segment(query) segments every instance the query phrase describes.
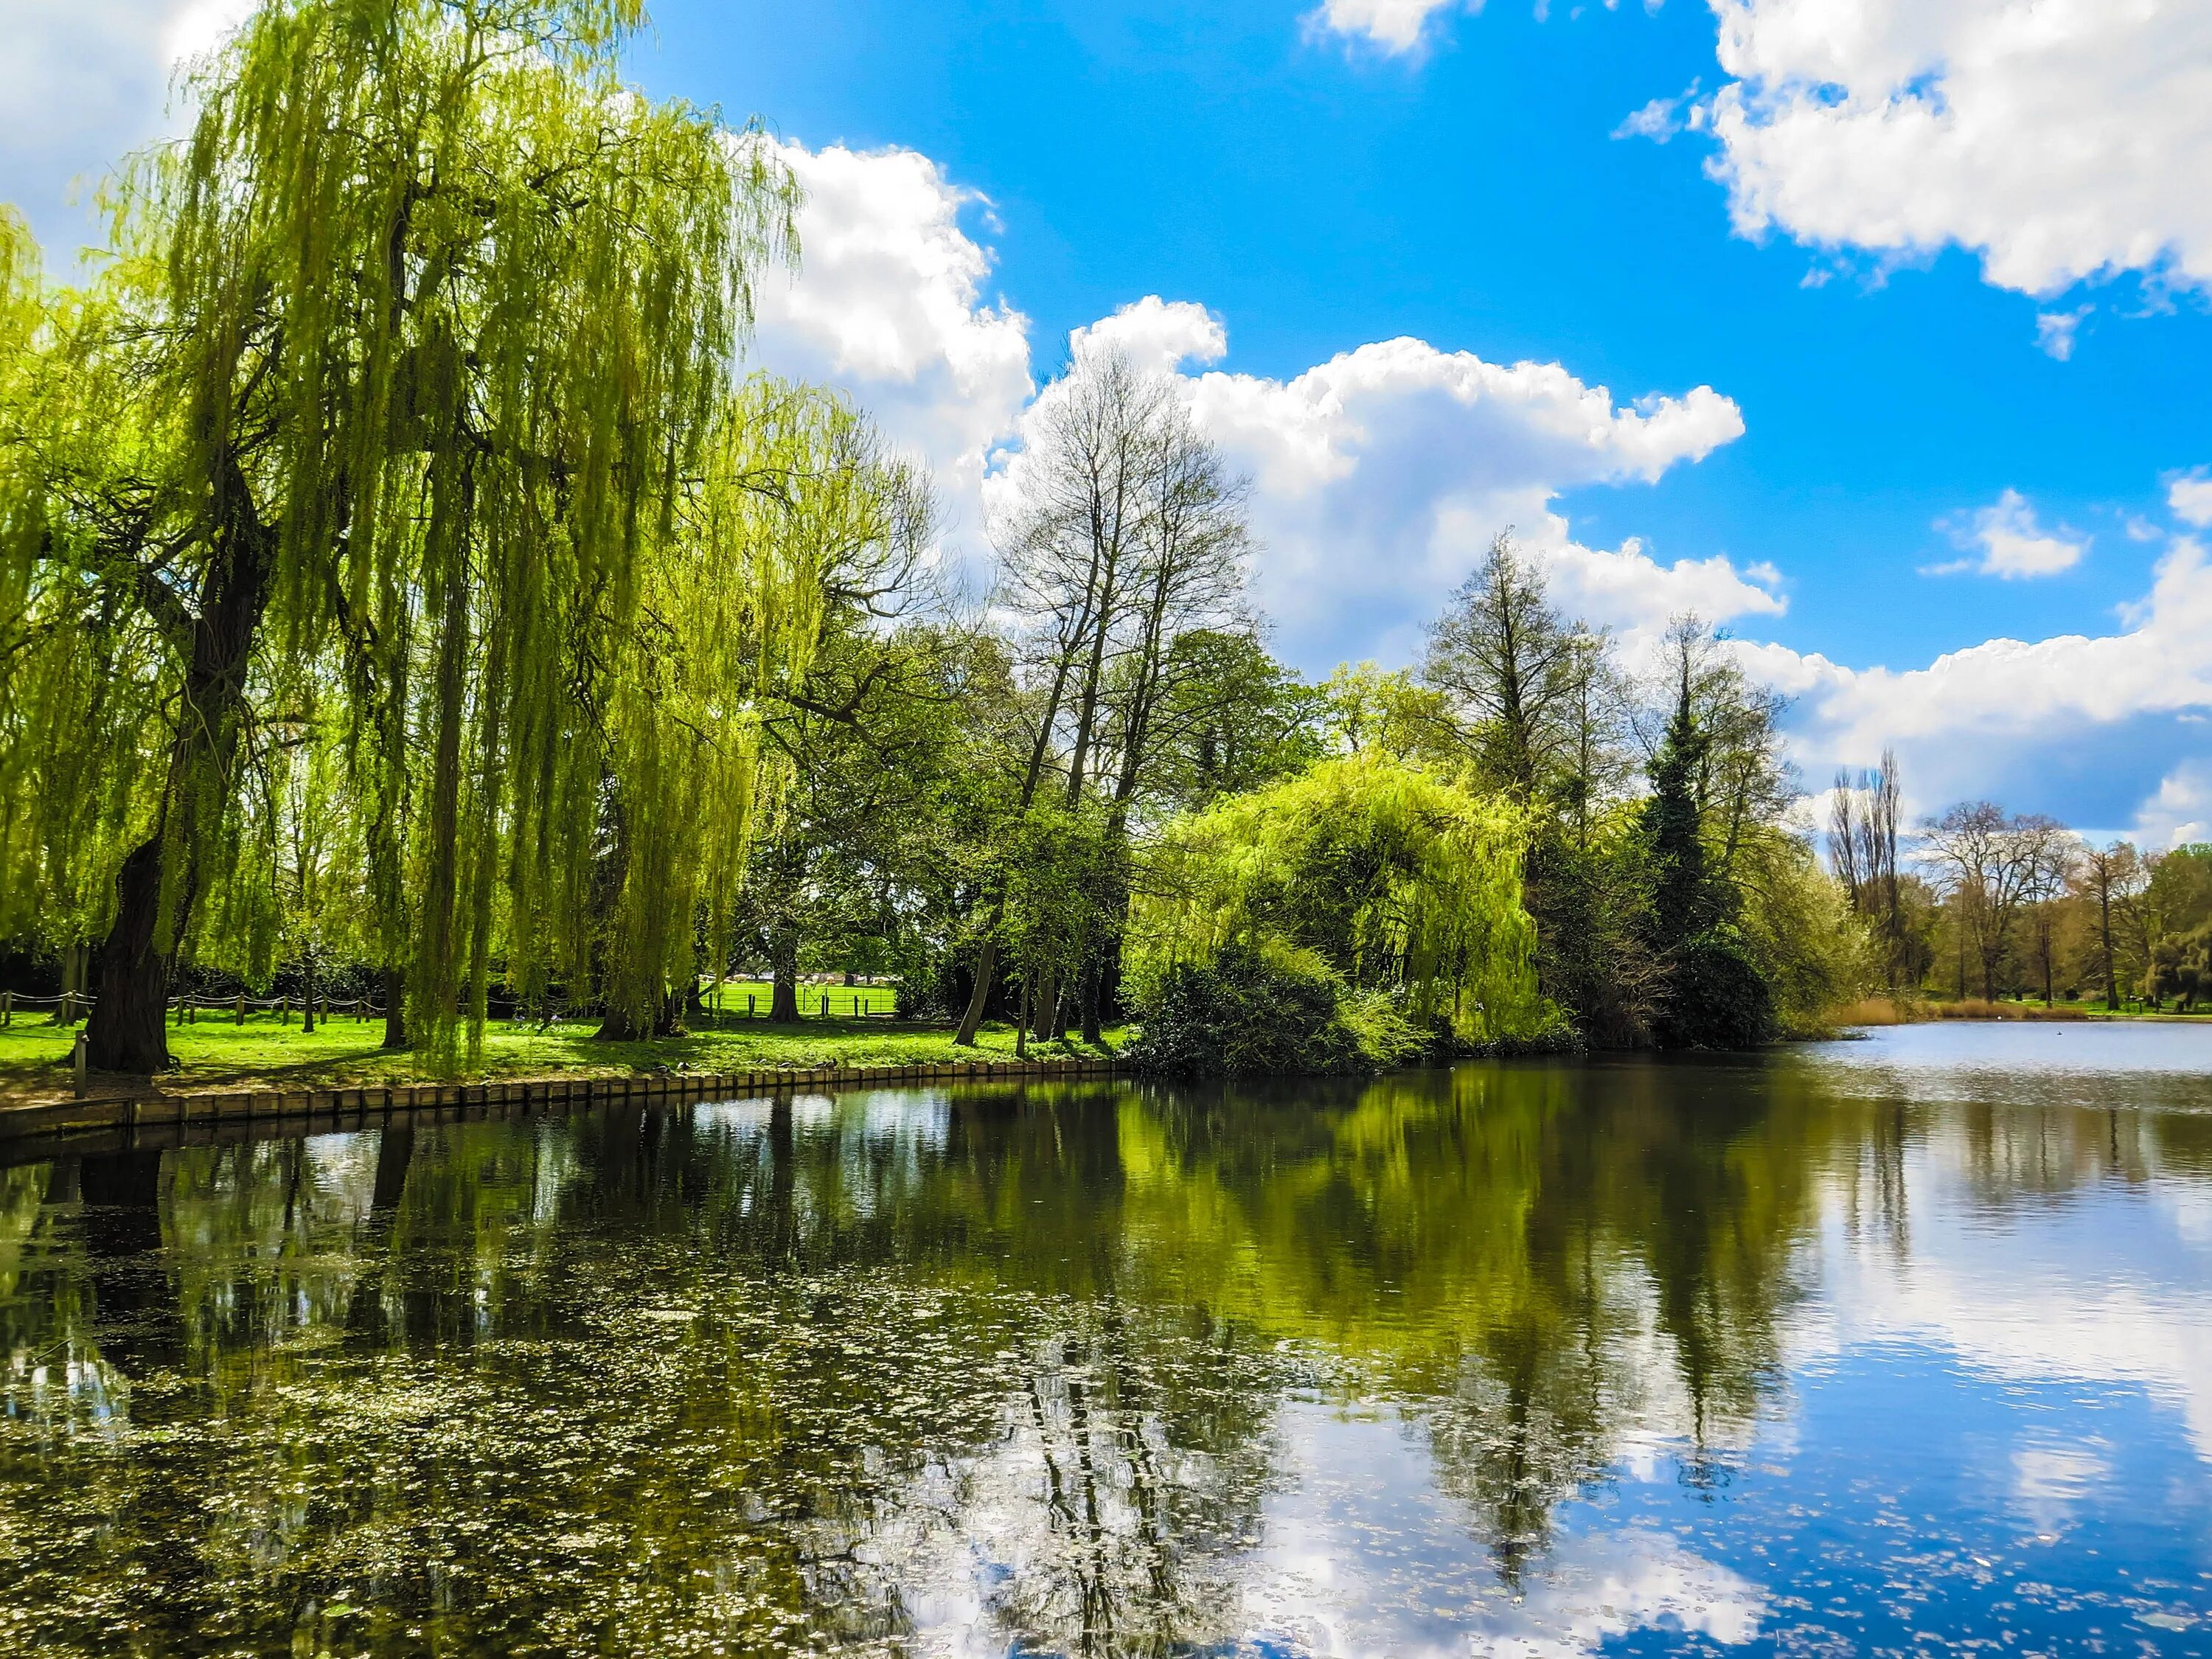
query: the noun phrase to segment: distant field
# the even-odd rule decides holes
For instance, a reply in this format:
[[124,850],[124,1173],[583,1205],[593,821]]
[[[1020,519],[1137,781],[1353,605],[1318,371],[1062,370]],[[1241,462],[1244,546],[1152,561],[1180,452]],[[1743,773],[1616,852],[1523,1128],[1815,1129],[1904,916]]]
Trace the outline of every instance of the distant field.
[[[887,1015],[896,1011],[896,992],[889,986],[860,986],[848,988],[839,983],[822,984],[802,983],[798,989],[802,1018],[819,1018],[823,997],[828,997],[831,1018],[847,1017],[857,1011],[863,1015]],[[710,1000],[710,1008],[726,1019],[746,1016],[749,998],[757,1017],[765,1018],[772,1004],[772,985],[763,981],[727,981]]]

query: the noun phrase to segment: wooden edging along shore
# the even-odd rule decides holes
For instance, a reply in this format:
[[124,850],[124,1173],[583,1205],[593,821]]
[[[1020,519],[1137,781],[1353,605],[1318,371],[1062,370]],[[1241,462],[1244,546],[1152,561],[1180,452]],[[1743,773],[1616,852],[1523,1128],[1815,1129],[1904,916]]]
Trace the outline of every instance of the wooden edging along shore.
[[1127,1074],[1128,1068],[1111,1058],[769,1067],[723,1073],[681,1072],[612,1076],[555,1076],[501,1081],[399,1085],[308,1091],[157,1092],[0,1108],[0,1141],[107,1131],[173,1130],[195,1126],[291,1120],[343,1127],[398,1114],[465,1114],[622,1103],[691,1103],[861,1086],[985,1084],[1001,1081],[1097,1079]]

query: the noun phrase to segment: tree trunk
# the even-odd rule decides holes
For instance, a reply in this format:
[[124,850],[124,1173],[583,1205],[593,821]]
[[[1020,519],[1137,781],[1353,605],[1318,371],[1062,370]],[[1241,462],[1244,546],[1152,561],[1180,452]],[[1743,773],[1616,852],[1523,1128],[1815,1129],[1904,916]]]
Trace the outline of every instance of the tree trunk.
[[1054,1034],[1059,1000],[1059,975],[1056,970],[1048,970],[1042,975],[1032,1012],[1031,1030],[1033,1036],[1041,1041],[1048,1040]]
[[[117,915],[100,953],[100,990],[87,1035],[88,1065],[99,1070],[151,1073],[171,1066],[163,1018],[179,939],[185,934],[198,889],[199,850],[224,810],[237,744],[250,659],[273,575],[276,537],[262,524],[236,460],[225,457],[213,490],[214,544],[201,587],[180,700],[183,714],[172,744],[161,807],[153,833],[131,851],[117,878]],[[179,867],[167,870],[164,855],[173,846]]]
[[997,941],[995,936],[997,920],[994,918],[991,933],[988,933],[981,942],[975,970],[975,981],[965,1012],[955,1036],[956,1046],[973,1047],[996,973]]
[[1082,979],[1081,1012],[1081,1034],[1083,1042],[1092,1046],[1101,1045],[1103,1039],[1103,1024],[1101,1015],[1103,964],[1095,958],[1086,968]]
[[[118,875],[117,917],[100,952],[99,994],[88,1030],[88,1064],[95,1069],[149,1074],[167,1069],[171,1063],[163,1021],[173,955],[155,949],[162,877],[162,836],[158,830],[131,851]],[[190,897],[189,892],[179,900],[180,910]]]
[[404,979],[401,968],[388,963],[383,969],[382,981],[385,1001],[385,1032],[380,1047],[386,1050],[402,1050],[409,1048],[404,1011]]
[[2108,1012],[2116,1012],[2118,1009],[2111,922],[2109,882],[2100,882],[2101,942]]
[[797,1023],[801,1019],[797,986],[797,960],[799,944],[796,928],[781,925],[771,933],[772,1004],[769,1018],[772,1023]]
[[306,956],[303,970],[303,1035],[313,1034],[317,1027],[316,984],[313,953],[311,950]]
[[601,1025],[594,1034],[595,1040],[620,1041],[641,1041],[681,1035],[684,1030],[682,1016],[684,1005],[684,994],[680,987],[665,994],[653,1019],[641,1024],[627,1012],[610,1005],[604,1010]]

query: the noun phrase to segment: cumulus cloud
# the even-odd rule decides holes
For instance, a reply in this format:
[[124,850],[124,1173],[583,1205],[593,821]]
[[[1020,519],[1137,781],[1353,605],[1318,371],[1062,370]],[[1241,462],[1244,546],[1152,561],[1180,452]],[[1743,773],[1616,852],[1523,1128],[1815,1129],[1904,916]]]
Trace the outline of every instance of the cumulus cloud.
[[[1462,8],[1462,0],[1326,0],[1309,18],[1309,27],[1358,39],[1389,54],[1411,53],[1419,46],[1430,19],[1439,12]],[[1464,0],[1463,9],[1479,10],[1483,0]]]
[[1188,301],[1165,302],[1157,296],[1147,296],[1109,317],[1072,331],[1069,355],[1077,360],[1093,350],[1118,351],[1139,370],[1147,374],[1175,373],[1188,363],[1212,365],[1227,355],[1227,331],[1218,318],[1201,306]]
[[[2118,766],[2171,767],[2203,745],[2203,715],[2212,708],[2212,565],[2201,542],[2182,536],[2168,544],[2145,600],[2124,611],[2120,629],[2100,635],[2069,634],[2032,642],[2001,638],[1942,655],[1921,669],[1854,668],[1775,644],[1739,642],[1735,647],[1749,669],[1795,699],[1796,749],[1814,776],[1837,764],[1867,765],[1888,744],[1899,749],[1917,811],[1962,796],[2003,792],[2010,781],[2060,772],[2103,781]],[[2181,791],[2196,775],[2185,768],[2170,787]],[[2124,733],[2131,745],[2124,754],[2115,742]]]
[[2212,479],[2201,470],[2171,480],[2168,491],[2168,507],[2177,518],[2190,525],[2199,527],[2212,526]]
[[1745,430],[1738,406],[1707,386],[1623,405],[1558,364],[1500,364],[1401,337],[1362,346],[1285,380],[1212,370],[1190,379],[1187,392],[1198,421],[1252,482],[1252,522],[1264,550],[1257,566],[1258,595],[1281,629],[1285,653],[1307,667],[1326,667],[1354,640],[1382,655],[1410,653],[1419,628],[1498,532],[1511,528],[1553,564],[1563,596],[1594,619],[1632,629],[1694,605],[1719,617],[1781,611],[1771,574],[1739,570],[1723,558],[1661,564],[1632,541],[1611,552],[1581,546],[1554,505],[1560,492],[1587,484],[1653,482],[1677,463],[1698,461]]
[[[1420,629],[1499,532],[1510,530],[1549,566],[1563,601],[1592,620],[1634,635],[1686,608],[1720,619],[1781,613],[1780,575],[1769,566],[1738,567],[1724,556],[1658,562],[1632,537],[1613,550],[1579,544],[1555,503],[1563,491],[1595,484],[1649,483],[1740,436],[1745,428],[1737,405],[1709,386],[1623,404],[1557,363],[1498,364],[1407,337],[1366,344],[1285,380],[1211,368],[1229,349],[1223,321],[1200,305],[1148,296],[1072,333],[1070,358],[1109,346],[1146,371],[1173,375],[1197,422],[1249,483],[1256,598],[1278,628],[1277,648],[1301,669],[1323,673],[1347,655],[1403,659],[1417,647]],[[1018,454],[998,467],[985,486],[986,504],[1009,502],[1020,474]]]
[[2212,842],[2212,763],[2193,757],[2182,762],[2161,779],[2157,788],[2140,806],[2134,828],[2135,837],[2146,847],[2162,848],[2189,843]]
[[783,143],[779,149],[808,193],[799,225],[804,266],[797,279],[771,274],[760,294],[757,361],[780,374],[836,385],[852,393],[895,441],[929,465],[938,482],[951,542],[972,556],[981,545],[981,494],[990,454],[1012,431],[1032,391],[1027,320],[1002,301],[986,296],[991,258],[962,226],[960,215],[980,200],[951,183],[933,160],[908,149],[861,151]]
[[1775,226],[1803,241],[1910,259],[1954,244],[1978,252],[1991,283],[2033,294],[2054,294],[2082,279],[2130,270],[2196,288],[2212,287],[2212,197],[2200,184],[2212,170],[2212,8],[2172,0],[1708,0],[1719,21],[1718,61],[1731,80],[1713,100],[1711,124],[1723,147],[1715,170],[1729,189],[1737,228],[1754,235]]
[[1938,528],[1948,529],[1957,544],[1973,552],[1976,556],[1930,568],[1929,574],[1950,574],[1968,571],[2014,580],[2057,574],[2076,566],[2088,548],[2090,539],[2065,530],[2048,532],[2039,524],[2030,502],[2016,490],[2007,488],[1996,503],[1954,520],[1939,521]]
[[90,222],[70,204],[78,185],[99,180],[122,156],[173,130],[167,94],[174,66],[211,48],[252,9],[251,0],[17,0],[8,8],[9,47],[0,53],[0,198],[21,205],[40,237],[58,253],[85,240]]

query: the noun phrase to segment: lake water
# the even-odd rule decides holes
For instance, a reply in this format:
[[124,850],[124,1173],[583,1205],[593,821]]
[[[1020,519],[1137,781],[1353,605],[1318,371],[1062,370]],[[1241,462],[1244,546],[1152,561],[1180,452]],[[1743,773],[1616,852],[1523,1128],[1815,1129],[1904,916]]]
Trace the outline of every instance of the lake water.
[[1358,1085],[1176,1091],[1132,1085],[873,1092],[288,1138],[0,1169],[0,1651],[69,1654],[1427,1654],[2212,1653],[2212,1030],[1928,1026],[1740,1060],[1479,1066]]

